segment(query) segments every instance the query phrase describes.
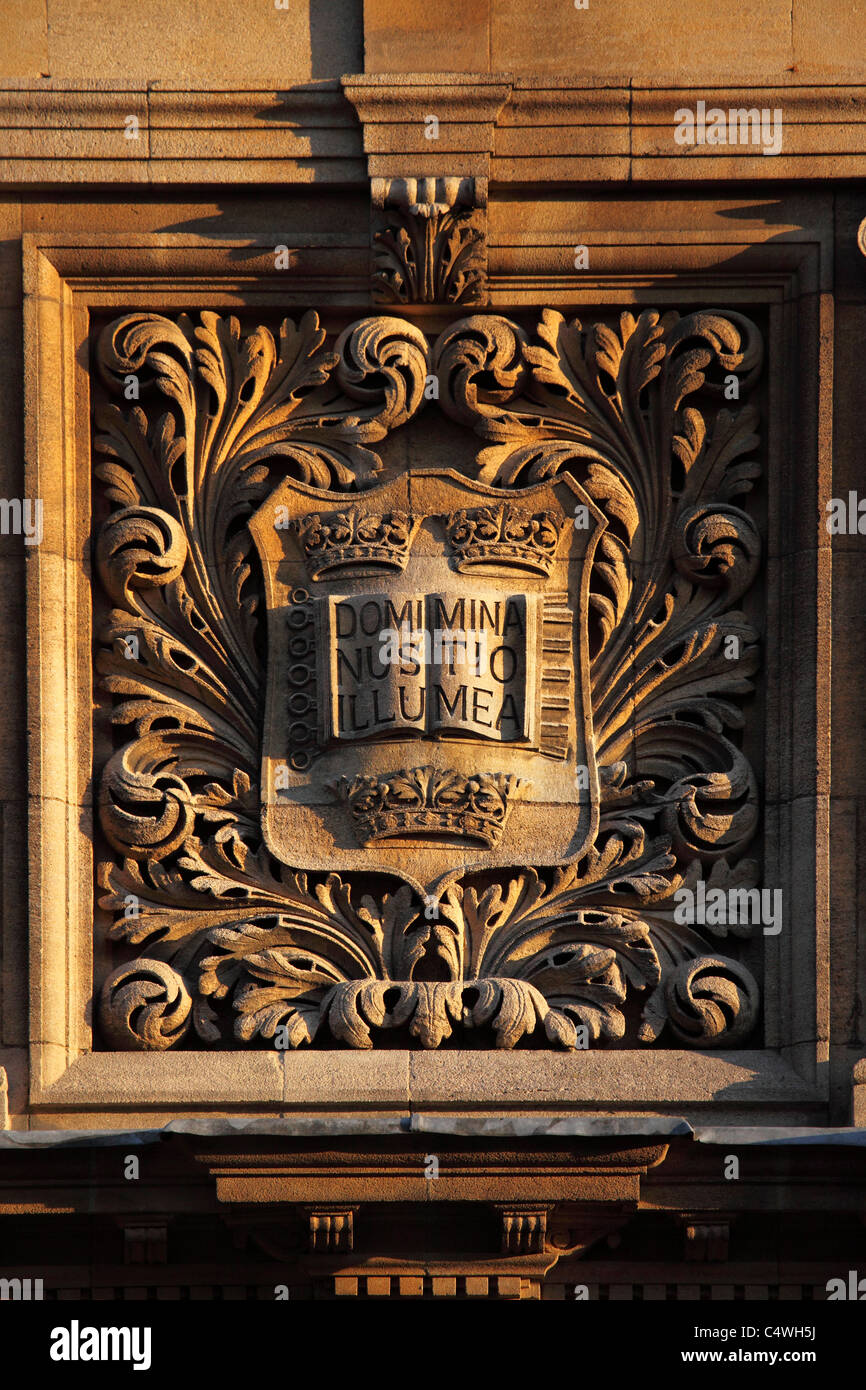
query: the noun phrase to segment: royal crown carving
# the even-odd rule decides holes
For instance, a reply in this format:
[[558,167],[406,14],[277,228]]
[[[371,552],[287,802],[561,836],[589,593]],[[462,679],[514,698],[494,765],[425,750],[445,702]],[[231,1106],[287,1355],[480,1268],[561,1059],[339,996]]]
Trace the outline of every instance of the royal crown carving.
[[510,809],[510,802],[526,788],[526,783],[513,775],[497,773],[480,773],[470,776],[428,767],[417,767],[385,777],[342,778],[333,788],[347,803],[360,843],[365,844],[389,836],[457,837],[493,847],[498,841]]
[[357,508],[324,514],[315,513],[291,523],[299,538],[305,555],[309,577],[314,580],[340,569],[370,566],[384,566],[400,570],[405,568],[412,537],[417,523],[406,512],[394,512],[382,515],[371,515]]
[[[758,475],[759,413],[749,398],[763,366],[758,329],[739,312],[643,313],[582,323],[545,310],[533,327],[491,314],[453,321],[430,339],[415,323],[383,316],[362,319],[329,340],[314,315],[248,330],[232,317],[129,313],[103,328],[96,344],[96,481],[101,520],[95,532],[98,714],[94,727],[100,844],[98,927],[119,955],[99,987],[103,1045],[147,1049],[257,1045],[376,1045],[388,1028],[427,1048],[470,1026],[497,1046],[657,1045],[740,1046],[755,1035],[759,987],[739,953],[748,922],[680,923],[674,894],[700,884],[726,893],[753,889],[761,870],[746,854],[762,823],[756,780],[742,743],[743,709],[759,665],[758,635],[741,605],[760,569],[761,535],[742,503]],[[413,464],[415,418],[424,407],[425,466]],[[429,445],[445,416],[448,456],[432,462]],[[378,445],[403,429],[405,467]],[[122,384],[135,372],[141,399],[127,403]],[[424,397],[432,374],[440,396]]]
[[563,531],[563,521],[551,512],[530,513],[510,504],[503,504],[459,511],[449,518],[448,538],[458,569],[462,571],[479,565],[499,564],[528,569],[544,575],[550,574],[556,549]]

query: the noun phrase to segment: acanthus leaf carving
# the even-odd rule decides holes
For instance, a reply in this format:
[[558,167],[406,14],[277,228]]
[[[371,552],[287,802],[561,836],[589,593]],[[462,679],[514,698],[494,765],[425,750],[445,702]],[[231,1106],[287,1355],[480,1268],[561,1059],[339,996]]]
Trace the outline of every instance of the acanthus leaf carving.
[[372,193],[374,210],[379,209],[380,226],[373,231],[373,294],[375,302],[383,304],[441,303],[478,304],[485,298],[487,262],[485,209],[474,179],[454,177],[374,179]]

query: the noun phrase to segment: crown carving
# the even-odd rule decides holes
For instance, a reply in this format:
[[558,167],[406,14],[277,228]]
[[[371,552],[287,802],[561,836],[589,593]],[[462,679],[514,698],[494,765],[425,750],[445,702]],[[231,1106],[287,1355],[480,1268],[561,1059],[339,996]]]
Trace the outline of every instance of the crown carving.
[[531,783],[512,774],[490,773],[466,774],[424,766],[395,773],[385,777],[369,776],[344,777],[330,784],[335,794],[346,801],[358,841],[365,845],[381,839],[397,836],[458,836],[493,848],[499,840],[513,802],[529,789]]
[[530,570],[549,577],[563,528],[562,520],[548,511],[530,513],[508,503],[459,511],[449,516],[447,528],[448,540],[459,571],[481,564],[501,564]]
[[310,578],[314,580],[334,570],[363,565],[379,565],[402,571],[407,563],[412,539],[420,521],[400,510],[382,514],[371,513],[355,509],[331,513],[313,513],[293,522],[292,527],[303,549]]

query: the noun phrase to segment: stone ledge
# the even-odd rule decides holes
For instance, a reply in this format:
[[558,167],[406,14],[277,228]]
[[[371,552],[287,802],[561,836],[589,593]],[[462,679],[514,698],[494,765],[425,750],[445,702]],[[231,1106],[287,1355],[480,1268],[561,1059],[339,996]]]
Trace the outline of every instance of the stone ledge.
[[207,1113],[235,1109],[248,1116],[270,1111],[300,1122],[304,1117],[349,1116],[355,1110],[374,1110],[390,1125],[397,1119],[408,1123],[413,1111],[420,1128],[429,1123],[455,1124],[448,1112],[467,1110],[472,1123],[534,1124],[537,1111],[555,1114],[562,1123],[669,1124],[668,1109],[687,1115],[694,1106],[704,1115],[708,1106],[742,1123],[758,1109],[791,1124],[817,1120],[821,1095],[774,1053],[747,1051],[710,1055],[678,1051],[570,1053],[443,1050],[435,1052],[384,1049],[372,1051],[329,1050],[288,1052],[91,1053],[77,1059],[49,1085],[35,1088],[30,1101],[42,1127],[54,1112],[66,1129],[113,1113],[136,1125],[154,1113],[177,1107]]
[[544,1116],[513,1118],[446,1117],[421,1115],[407,1117],[355,1115],[300,1117],[282,1119],[235,1117],[180,1118],[155,1128],[78,1130],[60,1129],[7,1131],[0,1134],[0,1149],[16,1150],[53,1148],[142,1146],[158,1143],[163,1136],[182,1135],[203,1138],[337,1138],[421,1134],[492,1139],[517,1138],[605,1139],[609,1138],[686,1139],[704,1145],[782,1147],[866,1147],[866,1128],[784,1126],[694,1125],[682,1117],[587,1116],[567,1119]]
[[[778,78],[746,85],[651,85],[640,80],[605,83],[495,74],[416,74],[356,74],[321,86],[301,85],[284,92],[237,85],[224,89],[191,85],[0,82],[0,179],[11,184],[252,182],[360,183],[370,174],[475,173],[502,182],[637,180],[841,179],[866,173],[866,86],[859,84],[779,84]],[[724,109],[756,106],[782,109],[785,135],[781,155],[766,158],[760,146],[677,146],[673,138],[675,111],[695,107],[700,99]],[[422,123],[431,110],[441,121],[439,141],[426,141]],[[139,140],[123,137],[128,115],[139,120]]]

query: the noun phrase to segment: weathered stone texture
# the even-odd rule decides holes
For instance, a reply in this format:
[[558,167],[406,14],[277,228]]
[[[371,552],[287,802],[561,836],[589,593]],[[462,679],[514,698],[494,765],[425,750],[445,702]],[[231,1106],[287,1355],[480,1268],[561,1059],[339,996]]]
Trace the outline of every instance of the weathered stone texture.
[[239,10],[233,0],[204,0],[179,6],[171,0],[137,0],[133,10],[112,12],[109,19],[103,0],[52,0],[40,5],[28,0],[10,0],[0,21],[3,44],[3,75],[13,77],[133,82],[137,80],[227,88],[253,81],[277,88],[339,75],[361,68],[361,1],[322,5],[275,4],[275,0],[259,0],[243,8],[242,41],[238,41]]

